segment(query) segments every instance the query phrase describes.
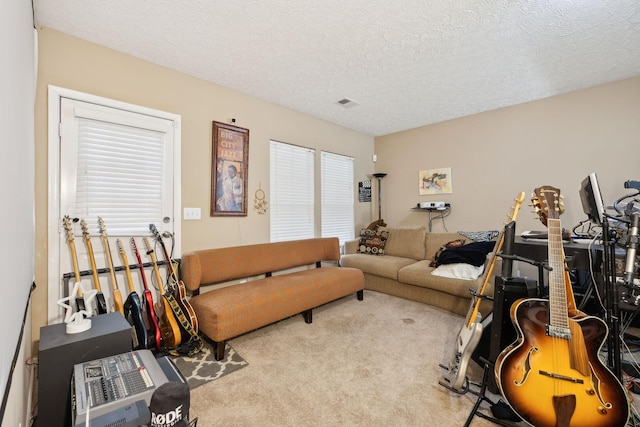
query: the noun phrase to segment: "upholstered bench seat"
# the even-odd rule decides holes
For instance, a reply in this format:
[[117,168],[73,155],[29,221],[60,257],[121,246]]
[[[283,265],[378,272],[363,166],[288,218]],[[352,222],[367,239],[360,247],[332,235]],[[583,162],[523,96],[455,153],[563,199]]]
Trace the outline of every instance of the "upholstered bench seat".
[[[294,241],[242,246],[206,250],[185,253],[182,257],[180,272],[186,288],[194,292],[190,302],[198,319],[200,332],[214,343],[216,360],[222,359],[226,340],[291,316],[302,313],[306,322],[311,324],[313,308],[353,293],[357,293],[358,299],[363,300],[364,277],[360,269],[337,266],[340,256],[338,238],[320,238]],[[240,279],[248,281],[229,285],[224,282]],[[323,266],[323,261],[334,261],[333,265]],[[213,287],[210,291],[201,287]]]

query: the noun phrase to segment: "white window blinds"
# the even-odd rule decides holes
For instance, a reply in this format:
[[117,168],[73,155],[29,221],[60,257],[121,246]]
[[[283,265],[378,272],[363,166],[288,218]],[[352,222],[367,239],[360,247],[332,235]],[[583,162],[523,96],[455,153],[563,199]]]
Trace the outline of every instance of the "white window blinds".
[[321,223],[322,237],[338,237],[342,245],[346,240],[354,239],[354,198],[353,171],[353,158],[347,156],[326,152],[321,152]]
[[315,150],[283,143],[270,141],[270,190],[271,194],[270,231],[272,242],[310,238],[314,237],[314,164]]
[[165,218],[172,219],[173,201],[172,169],[173,123],[169,120],[63,99],[62,131],[62,182],[63,190],[61,208],[62,214],[85,218],[91,230],[97,227],[98,216],[104,218],[108,225],[110,235],[147,235],[151,223],[158,225],[166,222]]
[[76,212],[83,212],[86,218],[108,217],[110,228],[124,234],[146,232],[150,223],[158,224],[162,221],[163,147],[163,136],[160,132],[81,118],[78,122],[78,166],[76,196]]

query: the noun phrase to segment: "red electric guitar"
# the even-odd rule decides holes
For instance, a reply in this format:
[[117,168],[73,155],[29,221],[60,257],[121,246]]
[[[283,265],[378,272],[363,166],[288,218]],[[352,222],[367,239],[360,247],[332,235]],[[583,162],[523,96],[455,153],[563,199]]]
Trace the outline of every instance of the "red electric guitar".
[[497,358],[495,368],[496,381],[504,397],[517,414],[528,423],[540,427],[568,427],[625,426],[629,417],[629,404],[626,392],[619,380],[601,361],[598,355],[608,332],[605,322],[597,317],[587,315],[577,310],[568,273],[565,269],[565,261],[559,215],[563,212],[559,189],[547,186],[536,188],[533,202],[543,223],[548,226],[548,259],[551,270],[549,274],[549,299],[530,298],[516,301],[511,308],[511,317],[518,335],[517,341],[505,349]]

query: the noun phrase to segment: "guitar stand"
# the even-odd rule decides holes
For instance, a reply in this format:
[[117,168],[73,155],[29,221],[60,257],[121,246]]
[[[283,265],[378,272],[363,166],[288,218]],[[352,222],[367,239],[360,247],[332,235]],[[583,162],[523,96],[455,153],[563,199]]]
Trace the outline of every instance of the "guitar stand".
[[479,393],[468,388],[469,381],[467,379],[466,391],[470,392],[478,397],[475,404],[464,425],[464,427],[469,427],[474,417],[477,416],[487,420],[495,424],[507,427],[512,427],[513,424],[485,414],[479,411],[480,405],[485,401],[493,406],[498,404],[485,395],[488,382],[488,375],[492,370],[493,364],[481,356],[480,360],[484,363],[483,374],[481,383],[471,383],[480,386],[480,390]]

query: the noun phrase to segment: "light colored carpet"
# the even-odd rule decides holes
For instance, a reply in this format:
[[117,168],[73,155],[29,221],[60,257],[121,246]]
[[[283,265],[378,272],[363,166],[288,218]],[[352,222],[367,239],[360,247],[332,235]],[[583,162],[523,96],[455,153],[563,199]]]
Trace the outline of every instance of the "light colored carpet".
[[[472,394],[458,395],[437,384],[443,374],[438,365],[450,357],[454,339],[464,319],[449,312],[423,304],[371,291],[365,291],[364,301],[359,301],[352,295],[313,310],[313,324],[306,324],[301,316],[296,316],[231,340],[230,344],[249,364],[243,369],[196,388],[191,395],[191,418],[198,417],[198,426],[444,426],[463,426],[477,398]],[[476,416],[471,424],[475,427],[495,425]],[[473,379],[480,379],[481,371],[473,362],[469,372]],[[489,413],[488,404],[482,403],[482,412]]]

